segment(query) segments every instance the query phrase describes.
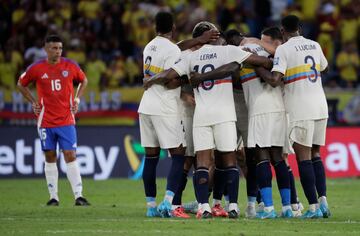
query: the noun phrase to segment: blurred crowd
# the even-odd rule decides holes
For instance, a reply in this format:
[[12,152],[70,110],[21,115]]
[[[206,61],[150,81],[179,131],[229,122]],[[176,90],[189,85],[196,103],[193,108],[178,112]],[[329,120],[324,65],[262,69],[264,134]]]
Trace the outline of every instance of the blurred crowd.
[[329,62],[331,70],[324,80],[324,85],[333,88],[355,88],[359,86],[360,6],[360,0],[199,0],[155,0],[151,1],[121,0],[73,0],[69,1],[49,0],[2,0],[0,4],[0,86],[9,89],[14,89],[18,77],[30,63],[47,56],[42,48],[45,35],[54,33],[60,34],[64,41],[64,55],[78,62],[85,72],[89,80],[89,87],[93,89],[102,89],[139,85],[142,80],[142,49],[155,35],[153,24],[153,20],[156,13],[161,10],[171,11],[175,14],[177,30],[176,39],[180,40],[191,37],[191,32],[194,25],[201,20],[208,20],[217,24],[221,30],[237,29],[249,36],[259,36],[264,27],[279,24],[280,19],[287,14],[295,14],[303,20],[303,35],[320,43]]

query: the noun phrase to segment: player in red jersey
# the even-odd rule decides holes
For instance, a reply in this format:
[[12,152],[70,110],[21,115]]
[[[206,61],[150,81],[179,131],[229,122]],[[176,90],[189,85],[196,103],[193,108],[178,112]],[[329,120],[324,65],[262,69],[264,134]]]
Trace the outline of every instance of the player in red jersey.
[[[38,130],[41,142],[42,149],[45,154],[45,174],[48,188],[50,195],[50,199],[46,204],[50,206],[59,206],[58,189],[58,176],[56,147],[58,143],[63,153],[67,167],[67,176],[75,196],[75,205],[85,206],[90,205],[86,199],[82,196],[82,182],[78,165],[76,161],[76,154],[77,140],[75,126],[75,119],[74,114],[77,112],[80,98],[84,91],[87,84],[87,80],[85,74],[76,63],[66,58],[61,57],[62,51],[62,41],[60,37],[55,35],[51,35],[45,38],[45,50],[47,54],[47,59],[41,60],[30,65],[24,73],[20,77],[18,83],[18,87],[20,91],[27,100],[32,103],[33,110],[38,119]],[[38,99],[36,100],[27,87],[31,82],[36,85]],[[76,97],[74,96],[73,81],[80,83]]]

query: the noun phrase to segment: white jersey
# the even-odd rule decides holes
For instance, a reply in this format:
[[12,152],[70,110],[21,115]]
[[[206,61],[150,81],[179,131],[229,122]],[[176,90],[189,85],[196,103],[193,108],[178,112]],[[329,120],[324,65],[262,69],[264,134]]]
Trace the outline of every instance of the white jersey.
[[[194,112],[194,107],[191,105],[190,105],[183,101],[181,101],[181,105],[183,113],[183,117],[189,117],[193,118]],[[188,50],[182,51],[181,54],[180,60],[186,60],[187,56],[193,51],[189,49]],[[193,92],[192,88],[190,84],[186,84],[182,86],[182,90],[191,93]]]
[[[194,115],[194,127],[209,126],[225,122],[236,121],[236,116],[233,95],[232,77],[227,77],[214,80],[206,81],[199,85],[194,91],[195,99],[196,103]],[[225,64],[233,62],[241,63],[249,57],[252,54],[244,51],[238,47],[230,45],[225,46],[205,45],[190,54],[186,58],[181,60],[172,67],[180,76],[184,75],[188,75],[193,71],[204,73],[211,71]]]
[[274,59],[274,65],[272,71],[276,71],[284,74],[284,78],[283,78],[285,86],[284,91],[284,101],[286,110],[289,114],[290,122],[305,120],[315,120],[328,118],[328,110],[326,98],[322,87],[321,74],[320,72],[327,68],[328,63],[324,55],[320,46],[317,42],[307,39],[301,36],[297,36],[289,39],[287,42],[277,48]]
[[[177,45],[172,42],[168,39],[160,36],[158,36],[148,43],[144,49],[143,55],[144,75],[145,80],[158,73],[170,68],[180,58],[181,52]],[[168,89],[161,85],[155,84],[145,91],[144,92],[139,106],[138,113],[150,115],[173,116],[181,115],[180,100],[180,88],[172,89]]]
[[[248,107],[249,115],[250,116],[258,115],[268,113],[277,112],[281,112],[285,111],[282,94],[281,88],[279,87],[274,88],[270,85],[264,82],[261,82],[261,80],[256,74],[254,69],[249,67],[244,67],[240,72],[240,77],[242,85],[244,92],[245,100]],[[257,53],[260,56],[268,57],[270,54],[266,52],[264,48],[256,44],[246,44],[243,48],[248,48],[252,51]]]

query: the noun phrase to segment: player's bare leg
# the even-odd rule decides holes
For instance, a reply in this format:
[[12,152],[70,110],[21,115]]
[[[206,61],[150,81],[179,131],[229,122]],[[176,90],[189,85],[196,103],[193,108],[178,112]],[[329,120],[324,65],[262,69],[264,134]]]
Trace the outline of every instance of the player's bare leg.
[[311,147],[304,146],[295,142],[293,146],[296,156],[298,164],[300,179],[304,192],[309,204],[309,210],[302,216],[305,218],[317,218],[322,217],[321,211],[317,207],[318,202],[317,197],[315,183],[315,176],[313,166],[311,159]]
[[201,204],[201,208],[199,209],[197,214],[197,218],[210,218],[212,217],[211,213],[211,209],[210,209],[208,196],[209,188],[209,169],[212,163],[212,151],[213,150],[209,149],[207,150],[197,151],[196,154],[197,160],[196,158],[197,167],[195,172],[195,176],[196,186],[197,190],[196,191],[199,204]]
[[142,177],[144,186],[145,194],[146,198],[147,210],[146,216],[151,217],[156,217],[160,216],[157,210],[156,199],[156,190],[157,192],[156,183],[156,168],[159,160],[160,148],[161,147],[145,147],[145,160],[143,173]]
[[287,218],[292,218],[293,216],[291,206],[291,200],[290,179],[288,169],[285,161],[283,158],[283,152],[282,147],[277,147],[273,146],[270,148],[271,162],[274,168],[276,175],[276,179],[281,198],[282,204],[282,215],[280,216]]
[[67,177],[71,185],[72,189],[75,199],[75,205],[78,206],[87,206],[91,204],[83,197],[82,192],[83,189],[81,176],[77,161],[76,160],[76,151],[74,150],[63,150],[64,157],[67,167]]
[[59,204],[58,189],[58,175],[57,160],[56,151],[54,150],[44,151],[45,155],[45,175],[47,183],[48,189],[50,195],[50,199],[47,203],[48,206],[58,206]]
[[328,205],[326,197],[326,180],[325,169],[323,165],[323,163],[320,156],[320,146],[318,145],[313,145],[311,152],[311,156],[315,175],[316,182],[315,182],[318,195],[319,199],[319,204],[321,212],[322,210],[323,216],[324,218],[328,218],[331,215]]

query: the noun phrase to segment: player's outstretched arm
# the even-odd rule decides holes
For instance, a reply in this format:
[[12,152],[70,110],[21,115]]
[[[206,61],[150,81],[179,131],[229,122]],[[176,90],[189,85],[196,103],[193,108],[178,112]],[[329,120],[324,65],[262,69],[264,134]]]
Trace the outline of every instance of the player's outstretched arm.
[[144,79],[144,83],[143,85],[145,89],[145,90],[151,87],[152,85],[157,84],[162,84],[166,86],[167,88],[172,89],[175,87],[173,86],[179,87],[180,85],[180,83],[177,85],[176,81],[178,77],[179,76],[177,72],[171,68],[170,69],[163,71],[153,76],[148,79]]
[[269,54],[274,55],[276,50],[276,47],[272,45],[271,44],[254,37],[246,37],[241,41],[241,45],[250,44],[257,44],[264,48]]
[[22,95],[32,104],[33,112],[34,110],[35,115],[39,115],[41,111],[41,107],[39,103],[36,100],[32,94],[28,87],[23,86],[20,82],[20,79],[17,84],[17,86]]
[[267,69],[271,69],[273,65],[273,63],[269,58],[261,56],[255,55],[257,54],[253,54],[249,56],[244,62],[251,65],[256,67],[257,66],[263,67]]
[[203,33],[201,36],[191,39],[184,40],[177,43],[177,45],[180,49],[182,51],[189,49],[195,46],[204,44],[209,42],[216,41],[219,37],[220,33],[217,30],[213,29]]
[[272,72],[269,71],[262,67],[257,67],[255,70],[256,74],[264,80],[273,87],[276,87],[280,85],[283,77],[284,75],[281,73],[276,71]]
[[189,75],[191,76],[190,81],[191,84],[194,88],[204,81],[209,80],[221,79],[223,78],[231,75],[240,68],[240,65],[236,62],[230,62],[232,63],[225,64],[214,70],[206,73],[201,74],[194,72],[193,72]]

